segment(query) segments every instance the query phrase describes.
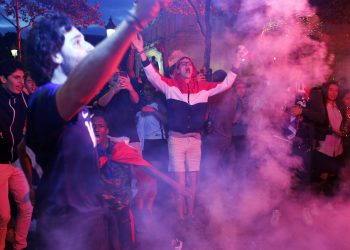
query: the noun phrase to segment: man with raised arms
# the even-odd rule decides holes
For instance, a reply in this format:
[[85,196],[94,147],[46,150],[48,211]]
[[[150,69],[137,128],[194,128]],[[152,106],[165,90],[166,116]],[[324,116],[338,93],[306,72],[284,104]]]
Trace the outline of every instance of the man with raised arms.
[[[144,49],[142,36],[138,35],[133,44],[140,56],[148,79],[154,86],[165,94],[168,106],[168,118],[169,136],[168,140],[169,158],[169,171],[174,173],[176,178],[180,185],[186,187],[186,179],[189,179],[189,187],[192,194],[188,199],[187,215],[191,219],[193,216],[198,175],[200,169],[201,151],[201,133],[204,127],[208,102],[208,97],[218,94],[230,88],[236,78],[241,61],[248,52],[242,45],[237,48],[231,70],[227,75],[223,82],[217,83],[197,80],[197,71],[192,61],[189,57],[183,57],[178,60],[175,67],[174,79],[167,78],[159,74],[147,58]],[[178,212],[180,223],[185,219],[185,204],[184,197],[180,194],[178,201]]]

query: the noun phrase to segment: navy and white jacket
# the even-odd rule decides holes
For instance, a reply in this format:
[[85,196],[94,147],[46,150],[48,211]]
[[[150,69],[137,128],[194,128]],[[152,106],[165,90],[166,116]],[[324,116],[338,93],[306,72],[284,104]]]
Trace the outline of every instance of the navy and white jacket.
[[7,90],[7,89],[0,84],[0,164],[7,164],[16,161],[18,157],[17,152],[17,147],[19,143],[23,137],[23,133],[25,124],[27,109],[27,103],[25,97],[23,93],[16,95]]
[[148,79],[152,85],[164,93],[166,97],[168,106],[168,122],[169,130],[182,133],[182,134],[191,133],[198,133],[202,131],[204,127],[208,102],[208,97],[218,94],[228,89],[232,86],[237,74],[237,72],[230,71],[224,81],[220,83],[208,82],[204,81],[199,83],[196,79],[196,70],[193,64],[193,70],[192,79],[189,83],[185,83],[177,74],[174,79],[167,78],[159,74],[150,63],[148,60],[142,62]]

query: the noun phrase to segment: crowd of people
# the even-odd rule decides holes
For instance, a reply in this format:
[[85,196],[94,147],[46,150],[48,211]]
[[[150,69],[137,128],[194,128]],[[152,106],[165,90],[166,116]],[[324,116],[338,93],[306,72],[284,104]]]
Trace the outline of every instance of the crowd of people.
[[302,156],[304,171],[313,191],[317,193],[321,193],[327,196],[333,196],[340,190],[342,182],[342,175],[344,180],[345,179],[349,157],[349,133],[350,129],[349,108],[349,90],[340,85],[335,81],[331,81],[318,86],[314,87],[306,91],[306,103],[305,107],[299,104],[291,108],[291,114],[298,119],[296,134],[294,140],[294,153]]
[[[159,74],[159,65],[155,58],[147,59],[142,37],[139,33],[147,23],[157,15],[160,5],[156,0],[139,1],[133,8],[114,34],[93,48],[64,15],[57,15],[38,21],[33,27],[27,39],[28,68],[24,68],[18,61],[6,61],[1,65],[0,78],[0,169],[0,249],[5,249],[5,242],[10,228],[14,228],[14,237],[8,242],[15,249],[27,248],[27,235],[32,221],[36,221],[34,249],[134,249],[138,245],[142,248],[140,239],[143,232],[149,230],[156,210],[173,217],[163,221],[170,230],[175,226],[173,238],[178,238],[177,231],[192,223],[196,218],[196,195],[203,185],[208,185],[220,174],[239,177],[250,156],[248,132],[250,110],[249,97],[253,84],[240,75],[240,65],[248,52],[244,46],[233,49],[232,68],[227,72],[220,70],[207,74],[197,70],[191,58],[182,56],[172,67],[165,67],[165,75]],[[293,133],[285,136],[293,143],[293,154],[303,157],[303,165],[298,171],[299,180],[310,187],[310,192],[328,196],[335,196],[345,183],[343,176],[347,175],[346,163],[349,159],[350,131],[350,90],[340,90],[339,83],[332,81],[305,91],[302,104],[297,97],[295,104],[287,110],[288,121],[294,121],[289,126]],[[143,67],[140,72],[135,72],[135,58],[140,58]],[[125,54],[129,54],[127,65],[120,64]],[[9,220],[16,204],[15,223]]]

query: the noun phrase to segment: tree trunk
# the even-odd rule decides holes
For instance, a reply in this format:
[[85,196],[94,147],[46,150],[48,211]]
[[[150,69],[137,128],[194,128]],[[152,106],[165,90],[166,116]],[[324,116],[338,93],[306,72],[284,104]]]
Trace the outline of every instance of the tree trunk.
[[204,62],[204,66],[208,69],[210,68],[211,54],[211,47],[212,33],[212,29],[210,21],[211,7],[211,1],[213,0],[206,0],[205,5],[205,24],[206,28],[205,39],[205,43]]
[[22,61],[21,41],[21,30],[19,14],[19,4],[18,0],[16,0],[15,5],[15,19],[16,23],[17,39],[17,43],[18,57],[19,61]]
[[21,30],[17,29],[17,44],[18,56],[18,60],[21,61],[22,61],[22,56],[21,41]]

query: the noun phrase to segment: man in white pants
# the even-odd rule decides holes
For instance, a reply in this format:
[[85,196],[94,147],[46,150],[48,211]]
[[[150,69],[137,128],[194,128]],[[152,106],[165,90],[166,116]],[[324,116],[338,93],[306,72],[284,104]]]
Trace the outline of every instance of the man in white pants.
[[[194,215],[195,196],[196,192],[198,175],[200,169],[201,151],[201,133],[204,127],[208,102],[208,97],[218,94],[230,88],[234,82],[238,73],[238,69],[243,58],[248,52],[244,46],[239,46],[236,51],[233,64],[231,70],[227,75],[223,82],[217,83],[197,80],[197,71],[192,61],[189,57],[181,57],[176,64],[174,79],[167,78],[159,74],[147,58],[144,50],[142,37],[140,35],[132,42],[140,55],[145,72],[150,83],[165,94],[168,106],[168,118],[169,136],[168,140],[169,158],[169,171],[174,172],[178,182],[184,188],[186,184],[186,174],[189,178],[189,185],[192,195],[188,199],[187,215],[191,219]],[[185,217],[185,205],[184,198],[181,194],[178,198],[178,213],[180,222],[184,221]]]

